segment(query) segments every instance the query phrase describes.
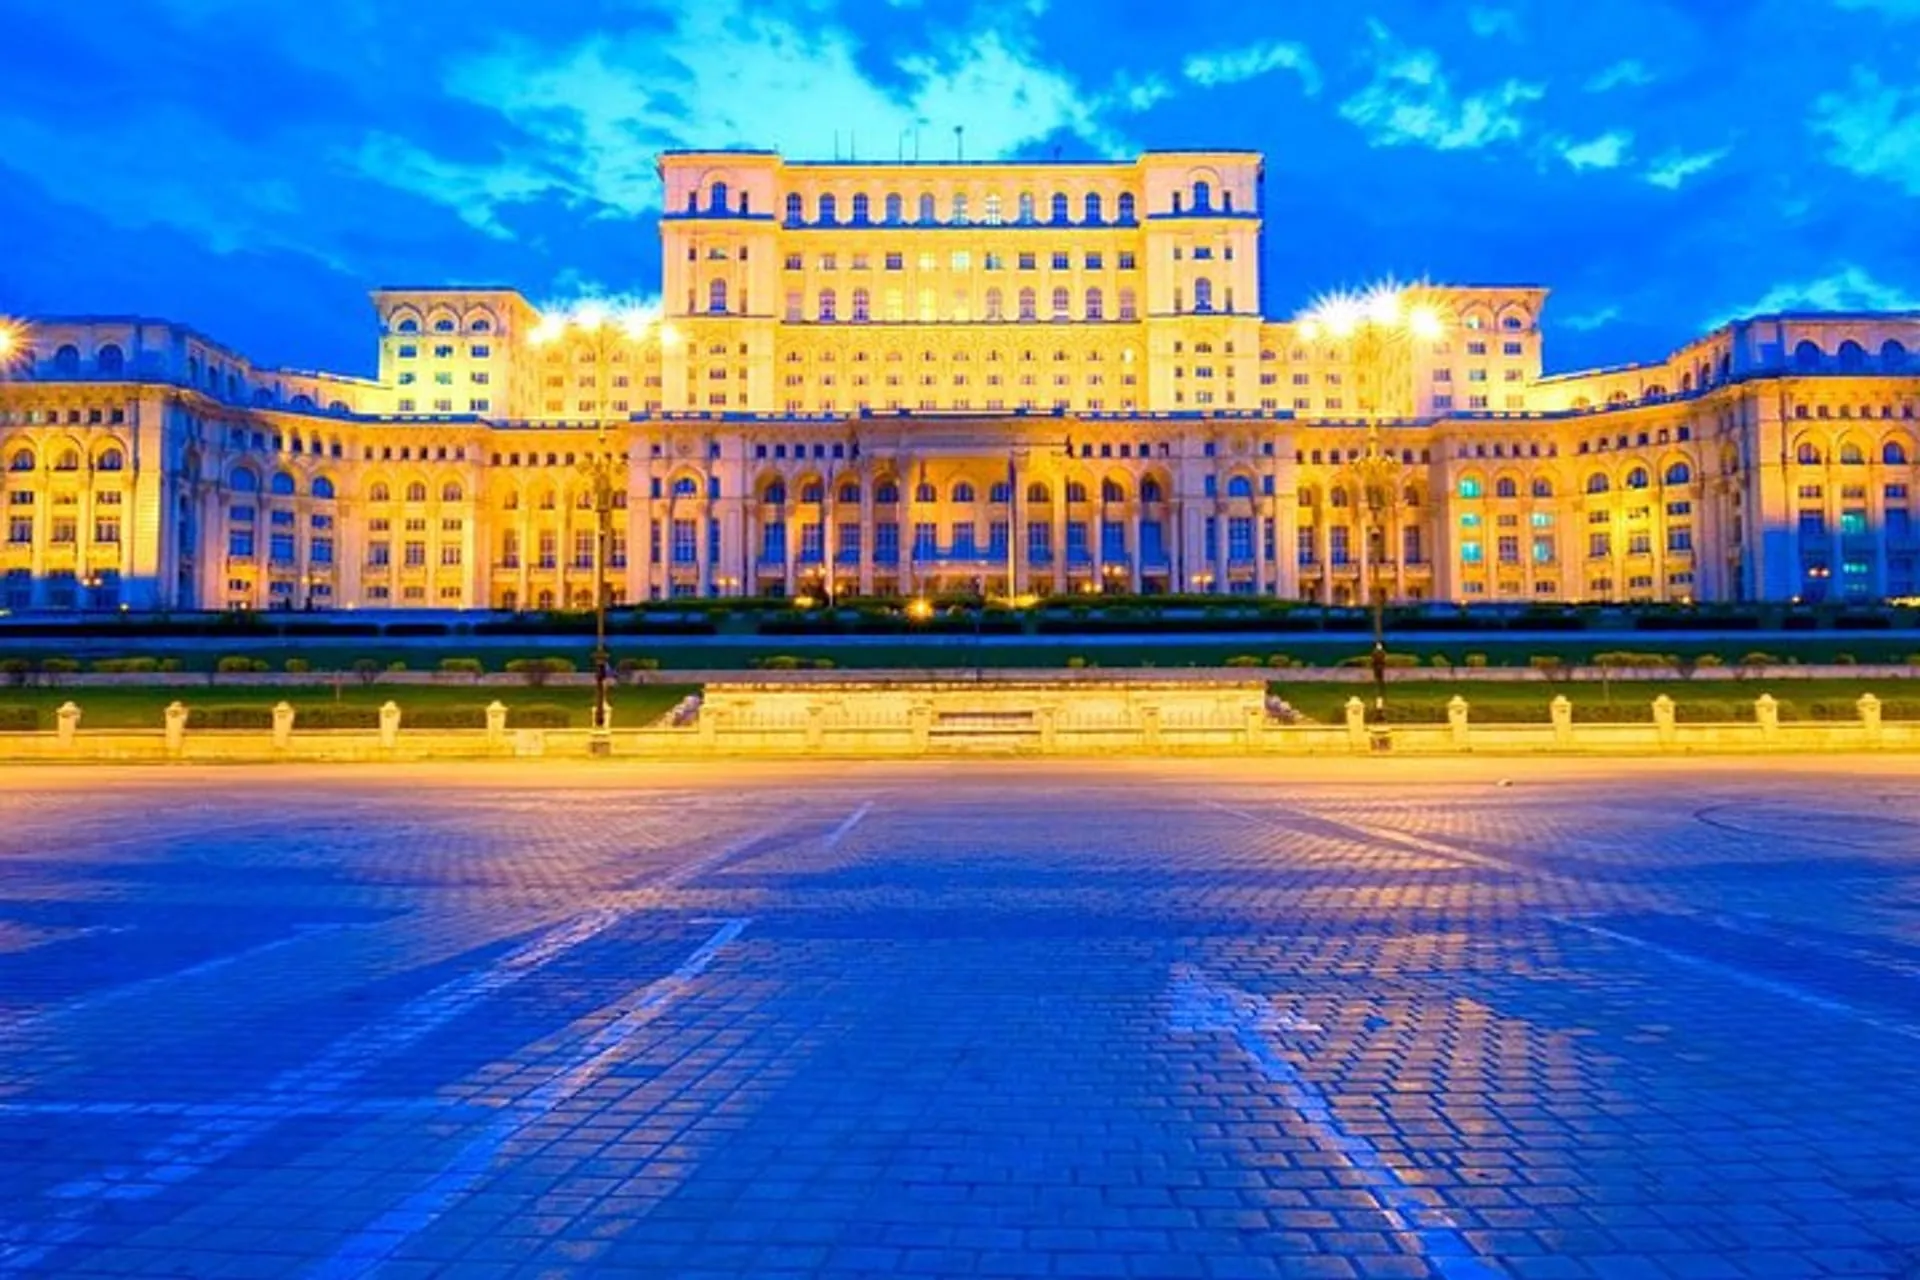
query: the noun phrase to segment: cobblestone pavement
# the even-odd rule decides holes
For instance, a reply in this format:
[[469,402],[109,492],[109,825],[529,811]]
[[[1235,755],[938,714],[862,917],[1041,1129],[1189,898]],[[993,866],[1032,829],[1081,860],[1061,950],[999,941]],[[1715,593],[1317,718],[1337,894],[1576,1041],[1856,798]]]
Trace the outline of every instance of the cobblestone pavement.
[[795,1277],[1715,1277],[1920,1276],[1920,773],[1887,760],[1721,764],[975,764],[782,767],[15,772],[0,795],[0,1276]]

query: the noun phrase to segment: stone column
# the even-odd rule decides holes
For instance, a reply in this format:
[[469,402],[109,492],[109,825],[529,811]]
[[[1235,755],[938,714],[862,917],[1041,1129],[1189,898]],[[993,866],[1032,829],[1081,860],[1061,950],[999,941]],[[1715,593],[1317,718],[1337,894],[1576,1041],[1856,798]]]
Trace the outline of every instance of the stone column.
[[184,751],[184,739],[188,718],[188,709],[184,704],[176,700],[167,706],[164,713],[165,721],[165,749],[169,756],[178,757]]
[[58,743],[63,750],[69,750],[73,748],[82,713],[78,705],[70,700],[61,705],[56,714]]
[[1550,714],[1555,745],[1566,746],[1571,745],[1573,737],[1573,712],[1572,705],[1565,695],[1556,695],[1550,703]]
[[291,746],[291,738],[295,717],[294,708],[286,701],[282,700],[272,708],[272,741],[275,748],[283,750]]
[[501,702],[496,700],[486,707],[486,742],[489,749],[498,749],[505,744],[508,708]]
[[1353,750],[1363,752],[1369,749],[1369,735],[1365,720],[1366,712],[1365,704],[1362,699],[1357,697],[1350,697],[1344,705],[1345,722],[1349,744]]
[[1652,714],[1658,740],[1662,746],[1671,746],[1677,739],[1675,702],[1669,696],[1662,694],[1654,699],[1652,705]]
[[1470,744],[1469,703],[1462,696],[1456,695],[1448,701],[1446,708],[1451,742],[1455,748],[1465,750]]
[[1865,738],[1871,744],[1878,745],[1882,737],[1882,708],[1880,700],[1872,693],[1865,693],[1858,699],[1857,704]]
[[401,711],[396,702],[389,700],[380,707],[379,714],[379,735],[381,748],[390,750],[396,747],[401,720]]
[[1755,717],[1762,740],[1766,742],[1774,741],[1778,738],[1779,722],[1777,701],[1769,694],[1762,694],[1755,702]]

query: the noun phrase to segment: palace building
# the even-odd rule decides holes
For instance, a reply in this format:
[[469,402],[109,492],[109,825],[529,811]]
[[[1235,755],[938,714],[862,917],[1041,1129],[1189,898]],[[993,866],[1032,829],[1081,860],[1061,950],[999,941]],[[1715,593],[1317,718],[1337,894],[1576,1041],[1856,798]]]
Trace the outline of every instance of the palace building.
[[[510,287],[395,287],[376,290],[377,378],[264,368],[182,324],[133,317],[35,318],[0,356],[0,607],[18,609],[545,608],[590,606],[602,570],[617,600],[756,594],[903,595],[958,588],[1009,594],[1181,590],[1356,604],[1376,585],[1393,599],[1468,602],[1867,599],[1920,592],[1920,540],[1911,521],[1920,468],[1920,315],[1792,314],[1740,319],[1644,365],[1542,376],[1543,287],[1421,285],[1328,304],[1306,319],[1274,319],[1261,269],[1262,161],[1253,152],[1154,152],[1124,163],[797,163],[767,152],[666,154],[660,306],[646,315],[590,306],[544,315]],[[1392,461],[1390,483],[1360,481],[1370,446]],[[602,565],[599,502],[612,506]]]

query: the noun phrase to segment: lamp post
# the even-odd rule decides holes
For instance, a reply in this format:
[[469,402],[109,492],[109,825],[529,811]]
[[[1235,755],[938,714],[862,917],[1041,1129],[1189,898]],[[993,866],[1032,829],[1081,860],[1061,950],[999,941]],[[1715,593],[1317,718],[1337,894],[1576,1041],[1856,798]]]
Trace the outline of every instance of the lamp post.
[[1382,441],[1384,382],[1414,340],[1434,340],[1445,330],[1437,310],[1427,303],[1409,300],[1409,291],[1389,284],[1360,295],[1339,295],[1321,302],[1299,320],[1300,336],[1310,341],[1324,334],[1345,343],[1355,380],[1356,404],[1366,432],[1363,456],[1349,463],[1366,517],[1364,584],[1371,613],[1372,641],[1370,663],[1374,691],[1368,719],[1378,732],[1384,724],[1387,657],[1385,641],[1386,592],[1379,571],[1386,554],[1387,518],[1401,486],[1402,464]]
[[595,449],[580,459],[579,472],[589,487],[595,523],[593,565],[595,644],[592,656],[594,695],[588,752],[596,756],[611,755],[610,658],[607,639],[607,615],[610,591],[607,575],[615,494],[624,484],[625,450],[613,451],[609,432],[612,421],[610,356],[621,339],[637,342],[649,329],[652,321],[643,312],[615,312],[603,305],[589,302],[542,318],[531,334],[536,346],[559,340],[572,331],[584,336],[595,356]]

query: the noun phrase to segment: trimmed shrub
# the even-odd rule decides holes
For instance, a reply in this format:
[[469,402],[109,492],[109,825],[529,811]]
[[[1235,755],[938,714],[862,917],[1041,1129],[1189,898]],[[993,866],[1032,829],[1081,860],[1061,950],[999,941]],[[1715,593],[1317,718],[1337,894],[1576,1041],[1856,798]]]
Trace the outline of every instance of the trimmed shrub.
[[215,671],[219,674],[251,673],[254,669],[254,659],[240,655],[229,655],[218,658],[215,664]]
[[1248,668],[1259,667],[1263,665],[1261,659],[1252,655],[1233,655],[1224,660],[1224,666],[1230,668]]
[[189,707],[188,727],[198,729],[239,730],[269,730],[272,724],[271,708],[263,705],[217,705],[206,707]]
[[1675,655],[1637,651],[1622,650],[1618,651],[1604,651],[1594,655],[1593,665],[1604,668],[1649,669],[1672,669],[1679,665]]
[[508,673],[520,675],[529,687],[543,687],[552,675],[571,674],[576,668],[570,660],[556,657],[514,659],[508,662],[505,669]]
[[363,658],[355,661],[352,668],[353,672],[362,685],[371,686],[377,681],[381,672],[380,665],[373,659]]
[[776,671],[796,671],[808,665],[808,660],[794,655],[771,655],[754,660],[754,665],[763,670]]
[[428,729],[484,729],[486,725],[485,707],[480,705],[458,705],[446,706],[429,705],[404,709],[402,722],[406,727]]
[[330,704],[297,707],[295,722],[296,729],[377,729],[379,721],[378,708]]
[[1297,662],[1287,654],[1273,654],[1268,657],[1266,665],[1271,668],[1278,669],[1286,669],[1294,667]]
[[1528,661],[1529,667],[1534,670],[1551,673],[1560,671],[1564,667],[1563,659],[1558,655],[1543,654],[1539,655],[1530,655]]
[[300,675],[308,674],[312,671],[311,663],[305,659],[296,657],[287,659],[284,665],[284,669],[287,674]]
[[57,684],[59,676],[77,673],[80,669],[80,663],[74,659],[63,657],[48,657],[40,661],[40,670],[50,684]]
[[1707,668],[1712,668],[1716,669],[1725,667],[1725,660],[1717,654],[1705,653],[1696,656],[1693,660],[1693,665],[1696,669]]
[[408,669],[408,664],[403,660],[394,660],[387,665],[386,670],[391,673],[405,673]]
[[835,663],[833,659],[825,657],[819,657],[812,660],[812,667],[817,670],[830,670],[835,667]]
[[437,668],[442,674],[478,676],[484,674],[484,664],[478,658],[466,658],[450,657],[441,659]]
[[[1385,655],[1385,667],[1398,669],[1416,668],[1421,665],[1417,655],[1390,652]],[[1339,661],[1339,666],[1347,668],[1370,668],[1372,663],[1372,654],[1352,655]]]
[[158,659],[150,657],[128,657],[96,660],[89,664],[89,669],[93,672],[103,674],[151,674],[161,670],[161,664]]
[[[563,729],[570,727],[573,718],[567,708],[551,704],[529,704],[510,707],[508,714],[508,723],[511,728]],[[484,728],[484,712],[481,723]]]
[[1832,659],[1833,665],[1847,665],[1845,666],[1857,665],[1857,659],[1855,655],[1851,653],[1841,652],[1835,654]]
[[1751,667],[1760,667],[1780,665],[1780,658],[1776,655],[1762,651],[1753,651],[1745,654],[1740,660],[1740,665]]
[[1711,699],[1687,699],[1676,701],[1675,712],[1676,723],[1730,723],[1753,719],[1751,705],[1727,700]]
[[1470,653],[1465,656],[1464,665],[1470,669],[1483,669],[1489,666],[1489,661],[1487,655],[1483,653]]
[[9,732],[29,732],[38,730],[40,726],[39,710],[35,707],[7,705],[0,707],[0,731]]
[[1429,665],[1434,668],[1451,668],[1453,664],[1451,660],[1447,655],[1440,653],[1434,653],[1429,661]]
[[1078,670],[1087,668],[1091,665],[1086,657],[1078,655],[1068,656],[1064,665],[1069,669]]
[[657,671],[661,668],[659,659],[650,657],[636,658],[622,658],[615,666],[614,671],[616,679],[623,683],[630,683],[639,673]]
[[1883,721],[1920,721],[1920,698],[1890,698],[1882,700],[1881,709]]
[[0,676],[4,676],[8,683],[16,687],[24,686],[28,683],[33,671],[33,665],[28,660],[21,658],[0,659]]

